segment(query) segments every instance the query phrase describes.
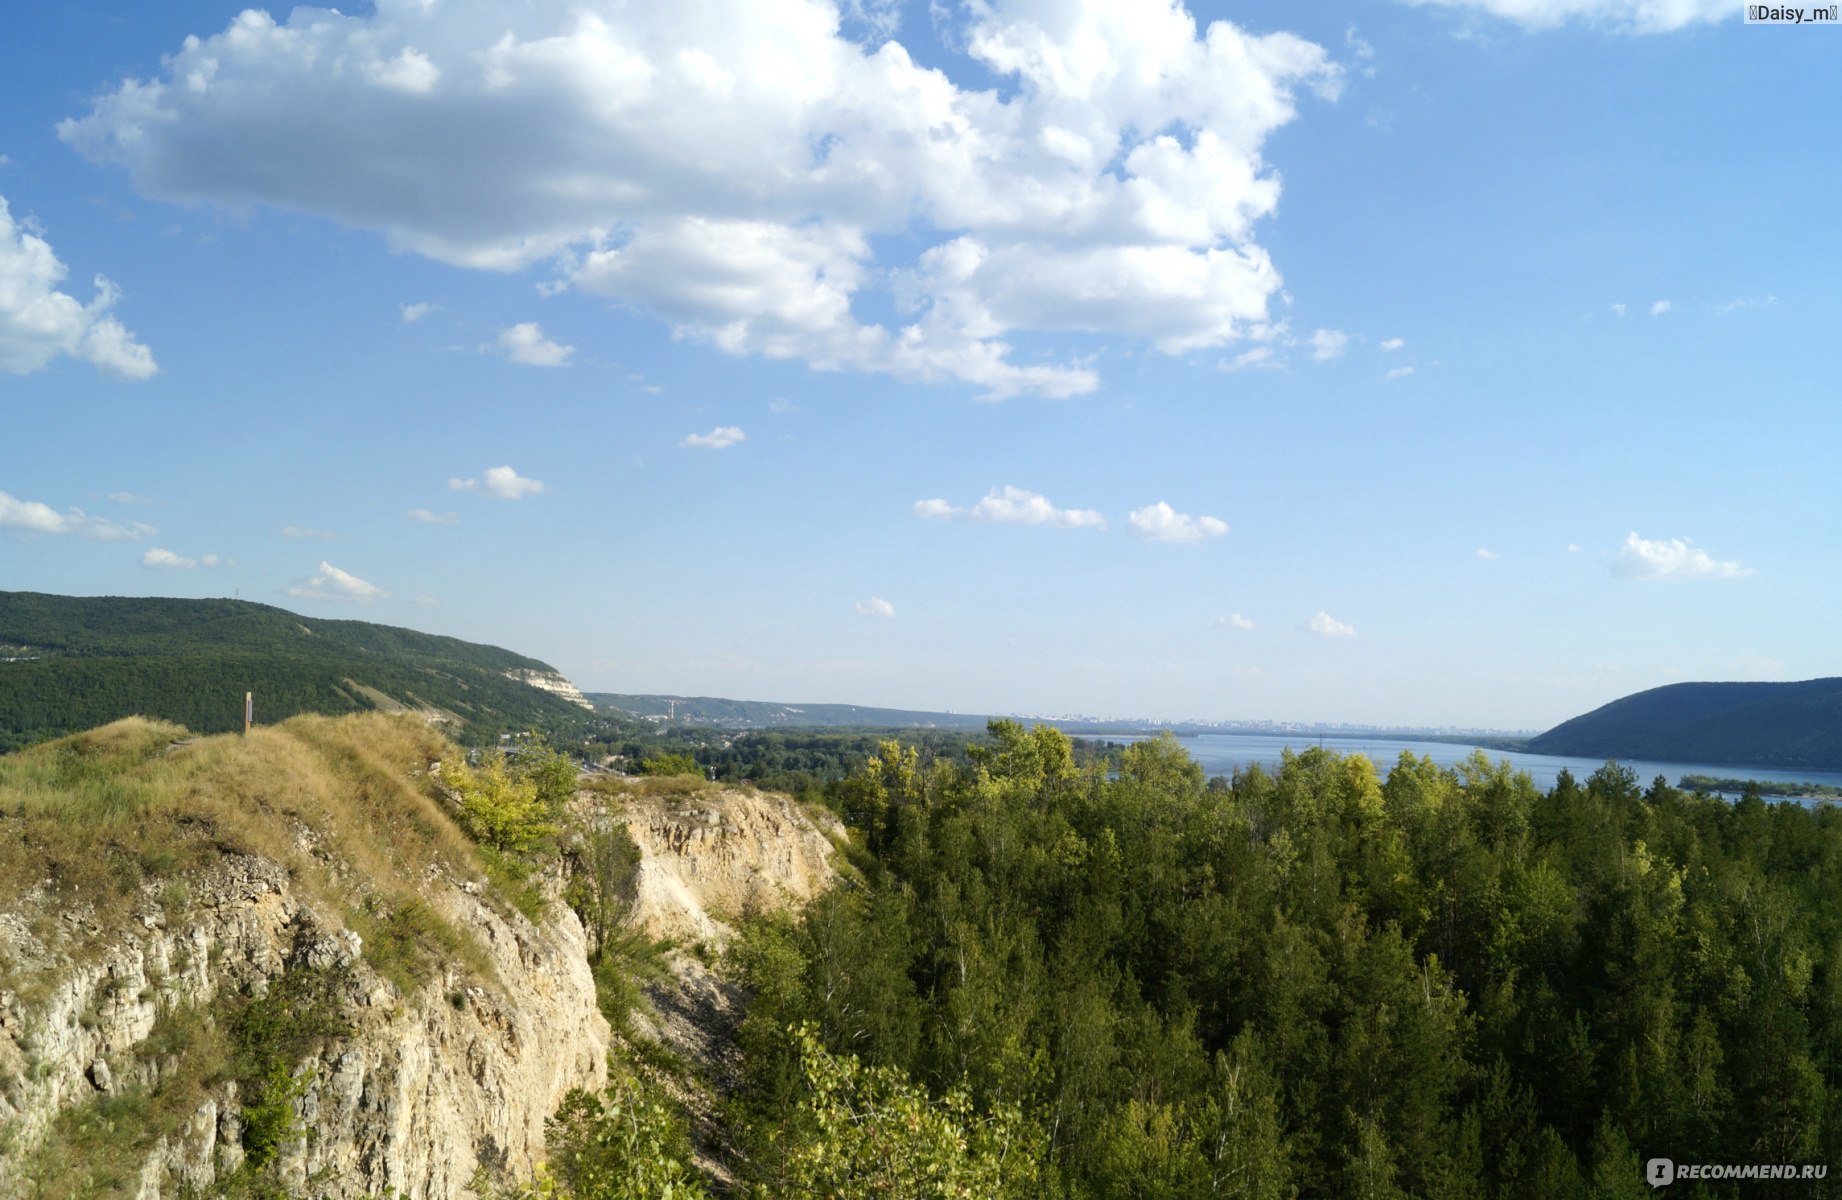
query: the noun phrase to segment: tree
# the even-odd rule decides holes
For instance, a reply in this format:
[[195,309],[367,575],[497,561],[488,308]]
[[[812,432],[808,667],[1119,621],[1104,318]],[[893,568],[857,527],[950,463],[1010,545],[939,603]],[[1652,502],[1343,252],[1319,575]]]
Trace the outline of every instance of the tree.
[[1015,1105],[1000,1104],[976,1113],[968,1091],[957,1086],[936,1100],[894,1067],[864,1067],[855,1056],[837,1056],[826,1051],[810,1024],[789,1031],[799,1053],[807,1093],[786,1126],[798,1140],[785,1161],[785,1177],[761,1195],[819,1197],[829,1200],[963,1200],[1034,1195],[1040,1137]]
[[625,826],[610,817],[597,816],[580,829],[569,847],[571,868],[564,896],[581,921],[588,935],[591,965],[603,960],[634,898],[642,855]]

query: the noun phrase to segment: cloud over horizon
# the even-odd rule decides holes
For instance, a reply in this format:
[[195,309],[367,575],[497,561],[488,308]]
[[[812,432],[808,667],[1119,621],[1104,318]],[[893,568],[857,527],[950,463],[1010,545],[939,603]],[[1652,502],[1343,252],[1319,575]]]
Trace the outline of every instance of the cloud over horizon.
[[208,554],[196,557],[184,556],[162,548],[156,547],[148,550],[142,557],[143,565],[150,568],[168,570],[184,570],[195,569],[201,566],[210,567],[218,565],[220,556],[213,554]]
[[481,346],[482,350],[495,350],[513,363],[542,367],[566,367],[576,347],[561,344],[546,337],[537,322],[525,322],[503,329],[495,341]]
[[1059,528],[1104,528],[1107,522],[1098,511],[1087,509],[1059,508],[1041,494],[1007,484],[1000,488],[994,488],[983,498],[969,507],[960,507],[938,498],[916,501],[912,508],[917,515],[931,519],[962,519],[978,522],[1051,526]]
[[527,496],[544,492],[547,486],[541,481],[520,476],[510,465],[491,468],[483,472],[482,478],[449,478],[448,485],[450,490],[485,494],[509,501],[517,501]]
[[0,530],[53,535],[76,534],[98,540],[136,540],[157,532],[153,526],[139,522],[117,522],[107,518],[88,515],[83,509],[74,507],[62,513],[41,502],[22,500],[0,490]]
[[1679,538],[1651,540],[1642,538],[1634,531],[1628,534],[1613,565],[1614,574],[1627,579],[1722,579],[1749,576],[1755,572],[1737,561],[1719,561],[1694,545],[1692,539]]
[[[127,79],[57,131],[89,160],[122,166],[141,194],[177,202],[275,206],[382,233],[393,247],[466,268],[507,272],[546,263],[550,285],[650,310],[682,336],[734,353],[981,388],[988,397],[1088,393],[1099,377],[1081,358],[1019,363],[1007,338],[1021,331],[1127,335],[1170,355],[1224,345],[1264,328],[1282,279],[1254,231],[1277,211],[1281,182],[1261,155],[1267,137],[1296,117],[1300,92],[1335,98],[1342,72],[1322,47],[1286,32],[1255,34],[1225,19],[1199,24],[1181,4],[1087,0],[1047,9],[1018,0],[937,9],[935,34],[977,65],[965,85],[873,31],[895,25],[811,0],[719,0],[663,6],[536,0],[512,8],[479,0],[382,0],[364,16],[301,6],[282,23],[255,9],[172,50],[154,79]],[[564,365],[535,335],[506,332],[532,347],[501,346],[514,361]],[[858,302],[896,312],[886,325],[859,316]]]
[[322,560],[318,571],[312,576],[288,589],[288,594],[297,598],[345,600],[367,603],[379,598],[388,598],[391,593],[378,586]]
[[1194,543],[1208,538],[1221,536],[1229,532],[1229,525],[1221,519],[1211,516],[1193,516],[1178,512],[1166,502],[1161,501],[1130,512],[1128,522],[1136,533],[1150,540],[1174,543]]
[[722,426],[711,429],[708,433],[686,435],[678,444],[680,448],[718,450],[729,448],[747,439],[746,433],[738,426]]
[[1326,639],[1347,639],[1355,637],[1357,631],[1352,626],[1336,619],[1325,611],[1321,610],[1307,622],[1306,627],[1309,632]]
[[69,270],[30,222],[15,222],[5,197],[0,195],[0,371],[22,376],[44,368],[61,355],[85,360],[106,373],[127,380],[147,380],[159,371],[152,353],[109,312],[119,298],[119,289],[100,273],[93,280],[95,296],[87,306],[59,289]]

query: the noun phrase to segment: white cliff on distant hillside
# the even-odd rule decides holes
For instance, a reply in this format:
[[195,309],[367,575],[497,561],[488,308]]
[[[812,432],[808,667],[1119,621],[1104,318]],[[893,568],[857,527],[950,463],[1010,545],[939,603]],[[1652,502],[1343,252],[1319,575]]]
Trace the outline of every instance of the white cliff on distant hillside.
[[594,711],[594,706],[574,684],[560,673],[553,671],[540,671],[533,669],[512,669],[505,672],[505,677],[526,684],[557,696],[590,711]]

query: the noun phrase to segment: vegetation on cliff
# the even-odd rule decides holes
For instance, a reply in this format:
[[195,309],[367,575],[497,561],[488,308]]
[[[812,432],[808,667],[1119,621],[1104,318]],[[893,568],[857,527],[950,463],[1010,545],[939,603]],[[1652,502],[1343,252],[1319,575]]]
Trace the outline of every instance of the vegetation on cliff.
[[[371,714],[341,718],[303,716],[241,736],[194,737],[175,725],[133,718],[0,757],[0,1193],[44,1200],[138,1194],[144,1169],[216,1104],[230,1103],[211,1195],[264,1197],[300,1194],[278,1172],[305,1141],[324,1137],[306,1108],[314,1071],[303,1062],[349,1040],[379,995],[395,1004],[461,1010],[506,987],[491,949],[432,894],[461,885],[507,918],[520,905],[542,912],[535,851],[557,854],[556,834],[577,768],[539,745],[509,763],[489,754],[470,770],[462,752],[419,716]],[[97,1048],[68,1063],[71,1036],[42,1022],[72,993],[77,1018]],[[204,935],[213,913],[249,909],[231,945]],[[321,1180],[310,1194],[349,1194]],[[136,947],[172,932],[159,952]]]

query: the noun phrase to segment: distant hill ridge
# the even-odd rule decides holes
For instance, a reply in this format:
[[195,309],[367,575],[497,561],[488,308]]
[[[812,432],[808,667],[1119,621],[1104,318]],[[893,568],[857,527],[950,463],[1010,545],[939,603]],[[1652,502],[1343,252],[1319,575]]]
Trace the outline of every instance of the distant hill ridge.
[[0,592],[0,751],[136,714],[176,722],[202,734],[240,728],[244,691],[254,691],[258,721],[271,722],[304,712],[337,714],[375,709],[413,709],[444,717],[454,735],[474,737],[581,718],[587,702],[547,663],[500,648],[368,622],[307,617],[272,606],[239,600],[60,596],[26,592]]
[[741,729],[781,727],[807,727],[956,728],[983,730],[990,717],[985,715],[878,708],[836,703],[802,704],[649,694],[587,693],[587,699],[603,710],[641,719]]
[[1565,722],[1529,741],[1528,749],[1535,753],[1595,758],[1621,758],[1795,768],[1842,769],[1842,678],[1831,677],[1790,683],[1708,682],[1671,684],[1630,695]]

